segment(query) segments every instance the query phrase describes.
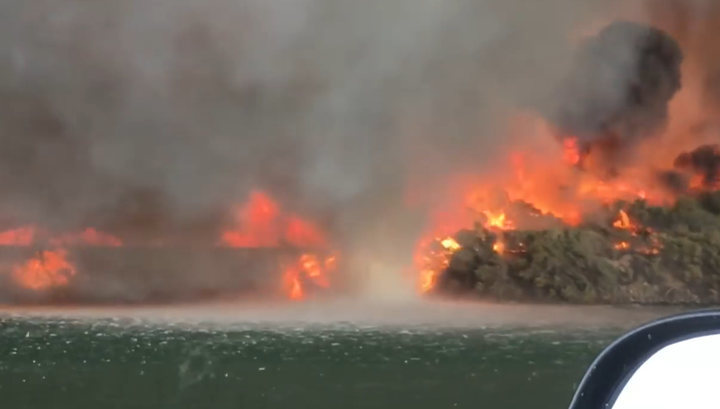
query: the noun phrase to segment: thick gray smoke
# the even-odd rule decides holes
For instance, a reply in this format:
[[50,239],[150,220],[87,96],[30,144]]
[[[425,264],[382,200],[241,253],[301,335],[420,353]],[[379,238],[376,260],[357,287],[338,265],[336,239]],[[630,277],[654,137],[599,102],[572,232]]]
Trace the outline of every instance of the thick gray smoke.
[[564,134],[578,137],[582,148],[586,150],[600,150],[608,160],[626,153],[640,139],[657,133],[666,122],[669,101],[681,87],[681,64],[683,56],[678,43],[667,33],[647,25],[628,22],[617,22],[608,26],[584,43],[579,50],[572,70],[566,80],[561,83],[557,111],[550,114]]
[[685,170],[700,176],[702,186],[709,188],[716,188],[720,186],[720,145],[703,145],[690,152],[683,152],[677,157],[674,163],[675,167],[680,169]]
[[[68,227],[94,225],[126,236],[169,233],[214,225],[230,203],[242,201],[251,187],[267,188],[294,207],[334,218],[340,208],[362,218],[365,210],[397,199],[411,172],[441,173],[461,162],[477,167],[498,145],[490,133],[508,107],[531,100],[547,85],[567,49],[566,34],[584,7],[568,7],[572,1],[551,1],[529,17],[522,2],[466,1],[404,1],[252,0],[87,2],[74,0],[27,2],[7,0],[0,3],[0,185],[2,189],[0,217],[5,224],[32,222]],[[546,78],[527,78],[529,65],[535,75],[545,66]],[[484,151],[467,151],[471,143]],[[559,19],[552,10],[565,10]]]

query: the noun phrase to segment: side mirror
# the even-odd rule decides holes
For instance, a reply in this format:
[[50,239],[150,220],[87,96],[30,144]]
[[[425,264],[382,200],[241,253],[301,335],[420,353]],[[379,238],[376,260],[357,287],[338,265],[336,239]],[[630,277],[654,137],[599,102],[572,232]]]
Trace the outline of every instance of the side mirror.
[[670,317],[645,325],[628,333],[609,346],[596,358],[583,379],[570,405],[570,409],[699,409],[720,408],[720,393],[715,389],[720,381],[720,310],[687,313]]

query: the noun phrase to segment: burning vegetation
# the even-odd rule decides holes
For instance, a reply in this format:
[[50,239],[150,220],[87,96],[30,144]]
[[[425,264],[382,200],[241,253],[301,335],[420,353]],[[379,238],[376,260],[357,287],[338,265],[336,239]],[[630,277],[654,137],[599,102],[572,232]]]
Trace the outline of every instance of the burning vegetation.
[[[720,194],[717,190],[720,167],[720,146],[712,144],[676,154],[675,160],[653,154],[652,145],[667,123],[669,102],[681,86],[680,68],[683,57],[680,47],[671,36],[660,30],[637,23],[613,23],[582,44],[575,66],[559,94],[559,109],[543,118],[533,118],[541,130],[532,131],[560,141],[554,154],[548,155],[521,148],[511,153],[506,172],[494,180],[477,179],[458,184],[463,199],[448,213],[465,214],[466,218],[446,218],[433,226],[417,247],[416,262],[422,292],[446,294],[472,294],[494,300],[543,302],[606,303],[713,304],[720,302]],[[686,143],[692,143],[691,135],[685,133]]]
[[67,259],[67,254],[65,250],[44,250],[38,252],[36,255],[25,262],[18,265],[14,266],[12,274],[15,281],[23,287],[32,290],[44,290],[56,287],[66,286],[71,278],[76,274],[75,268]]
[[249,200],[240,210],[237,218],[238,228],[224,231],[221,237],[221,244],[228,247],[237,248],[294,248],[300,250],[311,250],[313,253],[304,253],[290,263],[285,263],[282,280],[285,294],[292,300],[300,300],[306,297],[306,287],[310,285],[317,289],[327,289],[330,285],[330,276],[336,267],[337,255],[332,255],[325,234],[311,222],[296,215],[283,213],[273,199],[263,192],[256,191],[251,193]]
[[[5,263],[1,275],[6,297],[8,287],[15,288],[10,294],[14,302],[156,302],[160,300],[172,301],[225,296],[234,293],[239,294],[248,289],[260,289],[269,296],[278,295],[296,301],[329,288],[337,265],[338,255],[329,245],[325,235],[315,224],[295,214],[283,212],[278,203],[265,192],[253,191],[244,205],[238,206],[235,219],[230,226],[221,231],[216,246],[197,247],[128,245],[120,238],[93,228],[87,228],[79,232],[56,233],[33,226],[10,229],[0,233],[0,257]],[[110,276],[125,275],[125,281],[142,280],[137,283],[146,288],[129,296],[105,291],[97,286],[112,287],[113,282],[96,270],[108,270]],[[224,281],[215,282],[194,267],[195,262],[202,268],[219,268]],[[173,280],[195,292],[179,291],[164,280]],[[182,269],[198,275],[193,281],[183,277]],[[258,274],[269,275],[268,279],[258,284],[257,279]],[[152,288],[157,280],[163,288]],[[122,271],[136,267],[137,271]]]
[[720,234],[720,192],[702,194],[695,198],[682,198],[672,207],[649,206],[645,201],[617,202],[610,207],[605,221],[541,230],[500,230],[477,225],[474,230],[461,230],[454,237],[459,246],[437,265],[444,265],[436,277],[435,291],[453,294],[473,293],[493,300],[547,302],[598,303],[712,304],[720,302]]

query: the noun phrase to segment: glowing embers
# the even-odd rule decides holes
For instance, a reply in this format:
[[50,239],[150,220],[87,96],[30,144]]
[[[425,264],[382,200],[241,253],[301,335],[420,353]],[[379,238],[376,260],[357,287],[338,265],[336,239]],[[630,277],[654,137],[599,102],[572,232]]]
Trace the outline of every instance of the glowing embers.
[[503,241],[499,239],[497,240],[496,240],[492,247],[495,252],[500,255],[504,254],[504,253],[506,249],[504,241]]
[[657,233],[651,228],[643,225],[632,219],[626,210],[620,209],[615,219],[612,223],[612,227],[625,236],[620,240],[615,242],[613,249],[620,251],[632,251],[638,253],[649,255],[656,255],[660,254],[663,247],[662,243]]
[[627,241],[620,241],[615,244],[614,247],[617,250],[626,250],[630,249],[630,243]]
[[13,280],[21,287],[32,290],[44,290],[52,288],[65,286],[69,283],[71,278],[76,274],[76,270],[74,266],[68,259],[66,250],[61,249],[55,250],[45,250],[37,252],[33,257],[22,263],[13,267],[12,272]]
[[309,253],[304,253],[293,263],[284,269],[283,278],[283,286],[288,297],[292,300],[301,300],[307,297],[306,287],[309,285],[315,288],[319,288],[326,289],[330,287],[330,280],[329,276],[336,270],[337,264],[337,256],[333,255],[324,257]]
[[453,253],[461,248],[461,247],[457,242],[456,240],[450,237],[443,239],[440,242],[441,246],[446,250]]

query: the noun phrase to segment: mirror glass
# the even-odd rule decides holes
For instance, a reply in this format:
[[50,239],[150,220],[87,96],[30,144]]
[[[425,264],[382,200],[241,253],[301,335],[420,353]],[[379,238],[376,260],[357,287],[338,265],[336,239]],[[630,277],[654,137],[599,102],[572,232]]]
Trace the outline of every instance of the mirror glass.
[[693,409],[720,408],[720,334],[688,339],[665,347],[654,354],[634,373],[620,393],[612,409]]

